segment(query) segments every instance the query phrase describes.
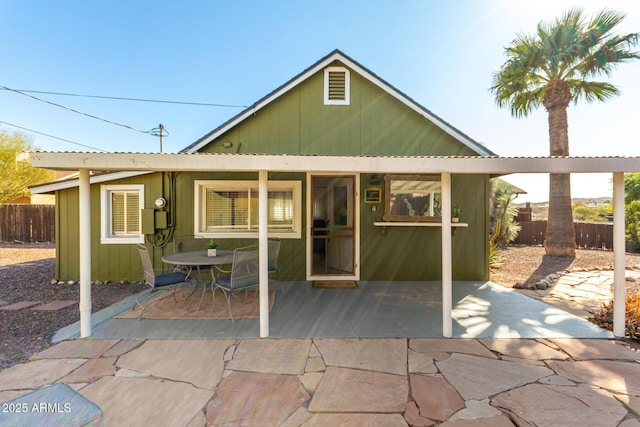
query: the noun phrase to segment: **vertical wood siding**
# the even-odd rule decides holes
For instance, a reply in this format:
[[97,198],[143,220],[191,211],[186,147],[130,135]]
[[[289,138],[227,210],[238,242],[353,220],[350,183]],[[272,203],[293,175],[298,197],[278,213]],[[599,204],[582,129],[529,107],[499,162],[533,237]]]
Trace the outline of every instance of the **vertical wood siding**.
[[[323,104],[323,74],[322,70],[201,149],[205,152],[390,156],[443,155],[477,155],[473,151],[411,109],[356,73],[351,71],[351,105],[328,105]],[[385,236],[372,223],[382,215],[381,204],[377,213],[372,213],[369,205],[361,204],[361,277],[365,280],[438,280],[441,276],[441,233],[439,228],[388,229]],[[462,221],[469,223],[469,228],[456,230],[453,239],[453,256],[454,280],[488,279],[488,176],[453,176],[452,181],[453,203],[463,207]],[[141,280],[142,271],[135,245],[100,245],[100,185],[94,185],[91,190],[92,208],[92,278],[104,280]],[[57,273],[59,278],[76,280],[78,276],[78,190],[72,189],[58,192],[61,201],[58,216],[60,235]],[[176,184],[176,212],[174,237],[193,236],[194,179],[257,179],[257,173],[178,173]],[[277,280],[305,280],[306,231],[300,239],[282,239]],[[153,208],[153,200],[161,195],[168,199],[168,184],[162,194],[162,174],[154,173],[113,183],[145,185],[145,208]],[[270,173],[269,179],[295,179],[303,182],[303,206],[306,199],[306,174]],[[251,239],[225,239],[219,243],[222,250],[258,242]],[[160,256],[173,250],[172,244],[162,248],[153,248],[152,254],[156,267],[161,268]],[[306,230],[306,207],[302,206],[303,230]],[[362,186],[370,181],[363,173]]]

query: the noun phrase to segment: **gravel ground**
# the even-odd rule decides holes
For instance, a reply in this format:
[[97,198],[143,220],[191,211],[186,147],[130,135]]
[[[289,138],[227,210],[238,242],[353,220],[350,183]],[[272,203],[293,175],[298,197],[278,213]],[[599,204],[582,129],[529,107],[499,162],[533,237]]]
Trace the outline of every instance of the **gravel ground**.
[[[613,265],[613,251],[577,249],[575,258],[554,257],[546,256],[543,246],[510,245],[502,248],[500,252],[501,264],[496,268],[491,269],[491,281],[510,287],[520,287],[529,283],[535,283],[550,274],[562,271],[575,269],[594,270],[602,269],[611,270]],[[627,268],[640,264],[640,254],[626,253],[626,264]]]
[[[55,247],[51,244],[22,244],[0,243],[0,305],[23,301],[35,301],[50,302],[56,300],[72,300],[79,301],[79,284],[51,284],[55,269]],[[50,339],[61,328],[79,320],[79,312],[78,303],[56,311],[37,311],[26,309],[16,311],[0,310],[0,370],[27,360],[29,356],[50,346]],[[118,283],[104,284],[92,287],[92,311],[95,312],[142,290],[144,286],[139,283]]]

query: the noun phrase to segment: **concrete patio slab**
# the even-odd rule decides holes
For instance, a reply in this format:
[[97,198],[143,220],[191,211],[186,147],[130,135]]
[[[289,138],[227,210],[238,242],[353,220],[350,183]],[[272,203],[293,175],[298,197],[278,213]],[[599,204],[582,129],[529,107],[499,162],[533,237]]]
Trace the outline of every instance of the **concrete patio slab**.
[[[442,337],[441,283],[437,282],[372,282],[360,281],[358,289],[311,289],[308,282],[279,282],[271,287],[277,290],[276,302],[270,316],[270,338],[438,338]],[[613,338],[612,333],[596,326],[584,319],[490,282],[454,282],[453,287],[454,312],[453,337],[461,338]],[[114,315],[131,307],[135,298],[92,316],[94,338],[183,339],[255,338],[260,336],[258,319],[216,320],[158,320],[112,319]],[[55,341],[79,335],[79,322],[59,331],[54,337]]]
[[311,344],[311,340],[287,339],[272,340],[248,339],[241,342],[237,347],[234,354],[234,358],[228,364],[227,369],[242,371],[296,375],[304,373]]
[[217,389],[215,396],[207,406],[207,422],[211,425],[256,425],[273,426],[280,425],[305,403],[309,400],[309,396],[295,376],[262,373],[236,372],[223,380]]
[[119,339],[107,339],[85,340],[71,340],[60,343],[36,354],[30,357],[30,360],[45,359],[68,358],[94,358],[100,356],[109,349],[118,343]]
[[373,340],[351,339],[319,339],[314,342],[328,366],[333,366],[391,373],[399,375],[405,375],[407,371],[407,348],[406,339],[381,339]]
[[317,389],[309,406],[309,412],[338,412],[361,413],[401,413],[405,407],[408,393],[408,384],[406,376],[402,376],[380,372],[364,371],[346,368],[340,368],[329,366]]
[[24,389],[31,390],[40,388],[46,385],[52,384],[76,369],[87,361],[87,359],[53,359],[51,360],[41,360],[15,365],[0,372],[0,391],[11,390],[19,390]]
[[235,342],[230,340],[148,340],[139,347],[120,357],[117,362],[118,367],[150,374],[154,377],[189,383],[196,387],[211,390],[215,389],[221,378],[224,370],[224,363],[223,358],[227,348]]
[[70,306],[78,303],[78,301],[66,300],[55,300],[39,306],[34,308],[33,310],[38,311],[56,311]]
[[105,377],[82,389],[80,393],[101,408],[104,414],[105,426],[158,426],[162,425],[171,426],[185,425],[190,422],[205,405],[212,395],[213,391],[198,389],[186,383],[154,379],[142,378],[133,379],[129,378]]
[[525,363],[503,361],[463,354],[456,353],[449,358],[436,364],[443,375],[456,389],[465,400],[480,400],[493,395],[537,380],[555,373],[550,369]]
[[[544,425],[551,426],[581,427],[588,426],[616,426],[627,414],[625,408],[611,396],[584,385],[570,387],[566,386],[547,386],[539,384],[530,384],[502,394],[492,399],[492,404],[524,420],[532,425],[540,426]],[[546,396],[542,400],[540,396]]]

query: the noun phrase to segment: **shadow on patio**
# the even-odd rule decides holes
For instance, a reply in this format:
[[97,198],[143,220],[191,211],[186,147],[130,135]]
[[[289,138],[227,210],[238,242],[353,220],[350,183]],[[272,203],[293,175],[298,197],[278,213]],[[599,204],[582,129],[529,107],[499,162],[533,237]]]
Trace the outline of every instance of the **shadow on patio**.
[[[364,282],[359,282],[359,289],[311,289],[310,282],[272,282],[269,287],[276,290],[276,298],[269,317],[271,338],[442,338],[442,301],[441,284],[437,282]],[[453,282],[453,338],[613,338],[612,334],[581,318],[491,282]],[[112,318],[116,315],[132,308],[135,296],[93,315],[92,338],[140,338],[163,339],[236,338],[260,337],[259,319],[215,320],[161,320]],[[79,335],[79,325],[75,324],[61,330],[53,337],[54,342]]]

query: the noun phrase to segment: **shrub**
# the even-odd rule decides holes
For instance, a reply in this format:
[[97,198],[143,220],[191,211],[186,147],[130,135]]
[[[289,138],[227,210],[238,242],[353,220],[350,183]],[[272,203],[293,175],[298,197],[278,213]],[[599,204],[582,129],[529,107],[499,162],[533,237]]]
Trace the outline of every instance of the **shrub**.
[[[628,295],[626,299],[625,315],[626,325],[626,336],[634,340],[640,341],[640,294]],[[601,327],[611,330],[613,330],[613,299],[609,304],[603,304],[602,309],[594,314],[589,320]]]

